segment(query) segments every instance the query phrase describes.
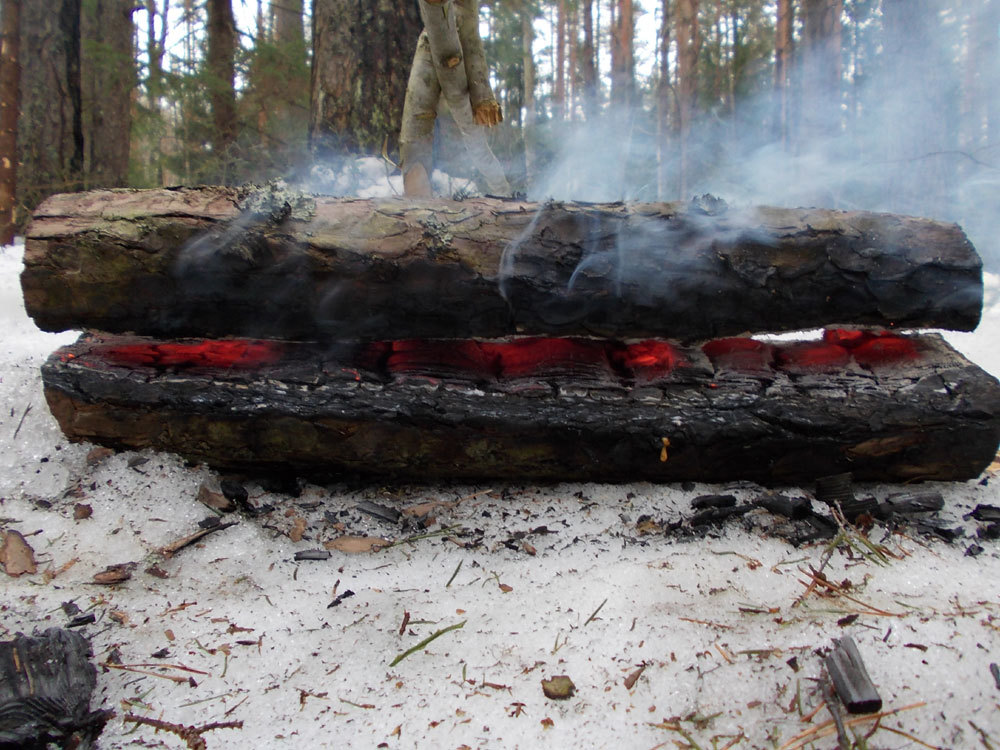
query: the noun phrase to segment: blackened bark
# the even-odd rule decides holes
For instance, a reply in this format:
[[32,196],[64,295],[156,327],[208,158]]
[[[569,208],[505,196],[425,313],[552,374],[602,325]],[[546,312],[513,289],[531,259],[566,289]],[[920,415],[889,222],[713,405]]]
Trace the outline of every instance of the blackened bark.
[[0,6],[0,246],[12,243],[16,228],[14,212],[17,186],[17,126],[20,96],[20,0],[8,0]]
[[[423,355],[410,342],[373,360],[365,351],[252,343],[244,353],[269,360],[252,364],[246,356],[235,366],[184,362],[182,343],[96,337],[56,351],[43,368],[46,399],[67,437],[127,449],[156,448],[223,469],[310,474],[358,473],[425,480],[494,478],[584,481],[754,481],[766,484],[810,483],[818,477],[849,471],[864,481],[964,480],[976,477],[994,457],[1000,435],[1000,383],[962,358],[934,335],[907,340],[919,354],[916,359],[861,370],[853,360],[845,369],[790,372],[787,365],[768,365],[744,373],[695,349],[679,351],[682,365],[651,379],[636,371],[621,372],[603,358],[584,363],[572,356],[541,371],[460,376],[454,341],[430,353],[451,355],[448,362]],[[188,352],[203,352],[205,345],[197,343]],[[154,354],[137,364],[139,353]]]
[[[40,207],[28,232],[22,283],[27,311],[44,331],[83,328],[154,335],[249,335],[285,338],[498,337],[519,333],[624,337],[662,336],[692,341],[746,332],[793,330],[840,324],[973,329],[979,320],[983,292],[980,259],[958,226],[929,220],[875,213],[762,207],[732,210],[700,203],[576,205],[479,199],[463,201],[346,200],[285,194],[270,197],[273,211],[224,187],[176,190],[102,191],[53,197]],[[245,204],[264,216],[237,218]]]

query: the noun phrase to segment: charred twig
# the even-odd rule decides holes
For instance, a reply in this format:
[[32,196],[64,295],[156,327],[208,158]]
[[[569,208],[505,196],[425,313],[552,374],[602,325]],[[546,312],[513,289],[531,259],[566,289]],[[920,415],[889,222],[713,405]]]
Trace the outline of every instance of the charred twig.
[[30,403],[24,410],[17,426],[15,430],[13,435],[13,439],[16,439],[24,423],[27,416],[30,412],[33,406]]
[[182,549],[194,543],[211,534],[236,525],[236,522],[228,522],[226,523],[221,523],[211,527],[202,529],[189,535],[183,537],[161,548],[159,552],[166,557],[170,557]]
[[207,744],[202,735],[210,731],[223,728],[242,729],[243,725],[242,720],[223,722],[214,722],[199,726],[184,725],[172,723],[149,717],[138,716],[130,713],[123,717],[124,721],[150,726],[158,730],[162,730],[175,734],[186,742],[187,746],[193,750],[205,750]]
[[583,624],[585,626],[595,619],[600,611],[609,599],[605,598],[597,608]]

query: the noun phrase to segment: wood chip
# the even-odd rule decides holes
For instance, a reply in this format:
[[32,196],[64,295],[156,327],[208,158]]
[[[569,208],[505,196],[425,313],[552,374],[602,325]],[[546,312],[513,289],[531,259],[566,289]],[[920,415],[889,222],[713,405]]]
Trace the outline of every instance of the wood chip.
[[349,554],[356,554],[374,552],[386,547],[390,546],[391,542],[385,539],[376,537],[345,535],[324,543],[324,548],[338,551]]
[[137,563],[129,562],[110,565],[103,570],[93,576],[94,583],[105,585],[111,585],[121,583],[130,579]]
[[295,516],[292,529],[289,533],[289,538],[294,542],[298,542],[302,540],[307,526],[307,523],[305,519],[299,516]]
[[541,681],[543,692],[547,698],[555,700],[564,700],[570,698],[574,693],[576,689],[574,684],[568,676],[564,675],[560,675],[547,679],[542,679]]
[[73,515],[75,520],[84,520],[92,517],[93,513],[92,505],[80,503],[76,503],[74,506],[74,513]]
[[197,495],[197,500],[209,508],[225,513],[235,511],[237,506],[234,502],[220,491],[213,490],[208,484],[202,484]]
[[5,573],[10,576],[16,577],[25,573],[34,574],[37,570],[37,565],[34,558],[34,550],[26,541],[23,535],[17,531],[11,530],[3,533],[3,540],[0,546],[0,565],[3,565]]
[[646,668],[646,664],[643,664],[624,678],[624,685],[628,691],[632,689]]

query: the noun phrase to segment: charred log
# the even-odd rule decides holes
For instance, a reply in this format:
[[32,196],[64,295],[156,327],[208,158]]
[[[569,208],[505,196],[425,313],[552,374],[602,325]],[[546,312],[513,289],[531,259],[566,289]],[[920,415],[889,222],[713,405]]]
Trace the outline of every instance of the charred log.
[[425,479],[517,478],[553,480],[656,481],[749,479],[767,484],[803,483],[848,470],[861,481],[961,480],[976,477],[994,457],[1000,435],[1000,383],[953,351],[938,337],[844,337],[831,333],[824,342],[775,346],[737,339],[684,350],[656,340],[627,344],[568,339],[497,342],[388,342],[347,346],[295,345],[261,341],[161,342],[134,337],[87,337],[54,353],[42,369],[48,404],[68,437],[123,448],[156,448],[226,469],[327,474],[368,474]]
[[672,338],[693,341],[748,332],[795,330],[834,324],[971,329],[978,323],[982,301],[981,261],[957,225],[887,214],[761,207],[728,210],[718,202],[625,205],[537,204],[489,199],[424,202],[271,195],[264,203],[233,189],[207,187],[194,189],[97,191],[53,197],[40,206],[28,233],[22,282],[27,310],[43,330],[86,329],[160,336],[253,336],[310,340],[404,338],[500,337],[518,334]]

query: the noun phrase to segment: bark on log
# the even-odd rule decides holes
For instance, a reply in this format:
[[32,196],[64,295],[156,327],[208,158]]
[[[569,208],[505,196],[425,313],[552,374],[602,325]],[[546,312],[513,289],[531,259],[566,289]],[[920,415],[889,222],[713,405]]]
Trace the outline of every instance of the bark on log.
[[876,338],[848,349],[831,342],[786,344],[776,349],[748,339],[714,342],[704,348],[673,351],[661,341],[627,346],[590,340],[539,340],[500,345],[475,342],[399,342],[351,348],[266,342],[159,342],[133,337],[87,337],[54,353],[42,369],[49,408],[68,437],[131,450],[152,447],[224,469],[330,475],[357,473],[433,480],[485,478],[612,481],[751,480],[765,484],[810,483],[817,478],[850,470],[859,481],[963,480],[978,476],[994,457],[1000,437],[1000,383],[933,336]]
[[711,202],[589,205],[476,199],[463,201],[362,200],[206,187],[141,191],[108,190],[53,197],[40,206],[28,231],[22,283],[27,311],[43,330],[90,329],[162,336],[253,336],[308,340],[461,337],[491,338],[519,334],[673,338],[690,341],[751,332],[796,330],[838,324],[970,330],[977,325],[982,303],[981,261],[959,226],[890,214],[762,207],[728,210]]

